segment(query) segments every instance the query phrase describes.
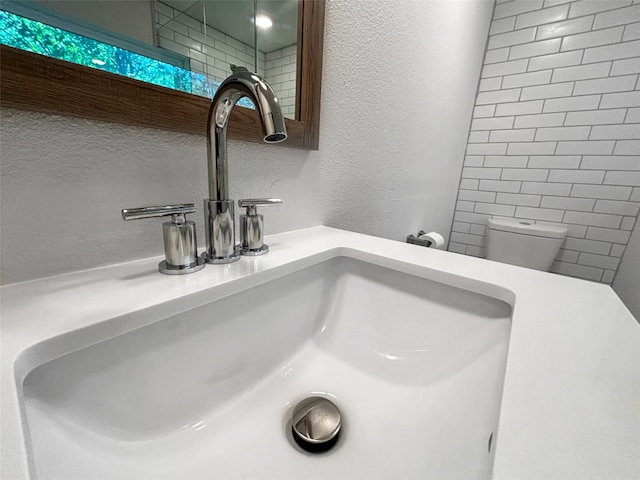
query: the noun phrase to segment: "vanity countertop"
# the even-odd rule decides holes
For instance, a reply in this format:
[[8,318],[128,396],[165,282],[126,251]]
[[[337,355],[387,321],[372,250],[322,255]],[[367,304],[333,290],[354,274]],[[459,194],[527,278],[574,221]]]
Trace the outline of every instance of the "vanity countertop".
[[[284,274],[295,268],[347,252],[354,258],[383,257],[386,264],[410,264],[413,274],[499,298],[513,306],[512,326],[492,478],[501,480],[594,479],[640,479],[640,326],[609,286],[325,227],[316,227],[266,237],[271,250],[267,256],[248,258],[227,266],[208,266],[199,273],[181,276],[160,275],[157,270],[158,257],[2,287],[1,294],[1,442],[0,479],[21,480],[29,478],[20,399],[22,382],[31,369],[58,356],[151,323],[160,309],[185,310]],[[126,314],[128,322],[119,321]],[[129,315],[144,310],[145,314]]]

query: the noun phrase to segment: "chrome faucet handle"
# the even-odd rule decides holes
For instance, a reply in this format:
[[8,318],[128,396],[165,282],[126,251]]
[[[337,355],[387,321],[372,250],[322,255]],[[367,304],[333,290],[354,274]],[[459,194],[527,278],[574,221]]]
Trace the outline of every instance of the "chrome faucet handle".
[[205,264],[204,260],[197,256],[196,222],[186,220],[186,214],[195,212],[195,203],[145,207],[121,210],[122,217],[125,221],[167,216],[172,216],[172,221],[163,223],[163,236],[165,255],[165,260],[159,263],[158,268],[161,273],[173,275],[191,273],[201,270]]
[[238,201],[239,207],[246,208],[246,213],[240,216],[240,246],[242,255],[255,256],[264,254],[269,251],[269,246],[263,243],[263,215],[257,214],[257,207],[279,205],[283,203],[282,199],[268,198],[260,198],[258,199],[243,199]]

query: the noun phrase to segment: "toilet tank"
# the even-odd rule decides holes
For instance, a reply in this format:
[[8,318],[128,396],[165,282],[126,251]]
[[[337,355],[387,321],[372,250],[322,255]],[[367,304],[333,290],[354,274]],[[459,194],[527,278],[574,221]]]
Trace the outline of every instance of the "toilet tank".
[[487,219],[486,255],[487,259],[548,272],[566,236],[567,228],[538,224],[532,222],[500,219]]

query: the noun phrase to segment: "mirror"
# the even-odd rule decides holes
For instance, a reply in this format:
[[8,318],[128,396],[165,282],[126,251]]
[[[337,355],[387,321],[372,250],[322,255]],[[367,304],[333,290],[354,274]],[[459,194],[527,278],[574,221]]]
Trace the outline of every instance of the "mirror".
[[[231,64],[255,70],[255,47],[257,39],[258,72],[272,84],[282,103],[290,135],[285,145],[308,149],[317,149],[324,4],[322,0],[250,0],[162,0],[135,2],[114,0],[105,2],[79,2],[83,4],[145,4],[154,9],[151,35],[157,45],[143,45],[142,39],[98,27],[98,36],[116,38],[116,46],[128,44],[127,51],[142,52],[172,68],[170,79],[185,78],[194,94],[212,96],[219,82],[231,73]],[[0,102],[3,106],[82,116],[110,121],[204,134],[206,130],[206,112],[209,103],[208,99],[151,85],[144,85],[130,78],[116,78],[111,74],[96,68],[96,62],[109,63],[105,59],[89,56],[93,68],[83,67],[2,46],[0,61],[1,75]],[[235,109],[229,132],[231,138],[255,141],[260,139],[257,115],[245,109]],[[262,14],[272,18],[272,34],[253,28],[254,9],[257,5],[259,26]],[[248,26],[232,36],[221,30],[228,27],[231,10],[240,26]],[[55,4],[58,11],[71,1],[38,0],[26,3]],[[229,9],[225,15],[213,15],[213,7]],[[145,37],[144,29],[135,27],[138,37]],[[136,69],[147,73],[153,71],[152,67]],[[13,2],[3,2],[3,9]],[[59,17],[68,19],[68,15],[60,13]],[[61,91],[66,101],[59,100]]]

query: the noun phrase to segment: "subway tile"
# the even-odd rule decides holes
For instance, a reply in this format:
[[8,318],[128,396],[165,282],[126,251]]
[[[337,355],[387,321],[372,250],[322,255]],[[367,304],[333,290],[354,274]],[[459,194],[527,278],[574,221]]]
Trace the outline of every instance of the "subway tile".
[[573,51],[569,52],[565,52],[529,58],[528,71],[544,70],[552,68],[566,67],[580,64],[582,59],[583,51]]
[[501,88],[502,81],[502,77],[492,77],[488,78],[480,79],[478,91],[481,92],[487,91],[498,90]]
[[452,231],[455,232],[465,233],[469,233],[471,224],[462,222],[453,222],[452,225]]
[[603,62],[594,64],[573,66],[561,68],[557,68],[553,70],[552,83],[576,80],[580,80],[606,77],[611,69],[611,62]]
[[625,123],[640,123],[640,108],[629,108],[625,120],[624,119]]
[[485,191],[499,192],[516,193],[520,191],[521,186],[522,182],[515,181],[487,180],[481,180],[479,185],[479,189]]
[[484,166],[489,167],[496,167],[500,168],[504,167],[513,168],[526,168],[529,156],[486,156]]
[[503,62],[507,60],[508,58],[510,48],[506,47],[504,48],[496,49],[492,50],[488,50],[485,55],[484,62],[485,65],[493,63]]
[[630,170],[628,171],[636,170],[640,171],[640,155],[633,155],[629,156],[583,156],[580,168],[585,169],[617,170]]
[[579,168],[581,160],[581,156],[556,156],[553,155],[549,156],[533,156],[529,157],[528,168],[541,168],[564,169],[570,169]]
[[487,49],[494,49],[509,46],[511,46],[534,41],[536,29],[537,28],[533,27],[527,29],[519,30],[490,36]]
[[480,258],[484,258],[485,256],[485,250],[483,247],[471,245],[468,245],[466,249],[466,253],[467,255],[474,256]]
[[[593,126],[591,129],[590,139],[616,139],[620,140],[631,139],[640,139],[640,124],[625,124],[621,125],[615,125]],[[581,126],[576,128],[582,128]],[[638,152],[640,155],[640,150]]]
[[160,48],[161,47],[183,55],[187,58],[189,55],[189,49],[185,46],[179,44],[175,42],[162,37],[158,38]]
[[507,152],[508,155],[545,155],[554,153],[556,149],[556,142],[522,142],[520,143],[512,143],[508,145]]
[[492,179],[499,179],[501,174],[501,169],[495,168],[486,168],[468,167],[464,167],[462,171],[462,178]]
[[640,22],[636,23],[630,24],[625,27],[625,28],[622,40],[625,41],[629,41],[633,40],[640,39]]
[[624,27],[616,27],[608,29],[599,30],[572,35],[564,37],[562,41],[561,51],[566,52],[564,51],[576,50],[591,47],[612,44],[620,41],[622,38]]
[[618,124],[623,122],[626,110],[624,109],[613,109],[609,110],[597,110],[577,112],[568,112],[565,120],[564,125],[569,126],[592,125]]
[[495,20],[520,14],[540,9],[543,5],[543,0],[533,0],[521,1],[518,0],[496,5],[493,18]]
[[[489,131],[473,131],[469,133],[468,142],[471,143],[484,143],[488,142],[489,138]],[[474,166],[482,166],[482,162],[478,165],[471,165]],[[465,160],[465,165],[469,165],[466,162]],[[478,157],[481,159],[484,157]]]
[[546,8],[557,5],[569,3],[575,0],[544,0],[544,8]]
[[511,47],[509,55],[509,60],[540,56],[560,52],[561,40],[562,39],[558,38],[523,44]]
[[514,30],[515,23],[516,17],[512,16],[492,21],[490,30],[489,34],[494,35],[507,32]]
[[497,143],[489,143],[485,144],[469,144],[467,147],[467,155],[503,155],[506,153],[507,145],[506,143],[501,144]]
[[533,141],[536,130],[534,129],[518,129],[514,130],[510,129],[511,130],[495,130],[491,132],[490,137],[490,142],[529,142]]
[[519,194],[502,193],[498,193],[496,199],[496,203],[503,204],[522,206],[538,207],[540,204],[541,196],[537,195]]
[[544,113],[559,112],[565,112],[597,109],[600,102],[601,96],[599,95],[593,95],[589,96],[570,97],[545,100],[543,110]]
[[552,71],[550,70],[534,72],[505,76],[502,81],[502,88],[510,88],[528,86],[546,84],[548,84],[551,78]]
[[457,221],[478,224],[486,224],[486,220],[491,217],[489,215],[469,212],[455,212],[454,217],[454,221]]
[[514,128],[548,127],[555,126],[559,126],[563,125],[565,117],[565,113],[553,113],[549,114],[527,115],[515,117]]
[[522,185],[521,192],[528,194],[570,196],[572,185],[570,184],[555,184],[543,182],[524,182]]
[[[530,101],[499,104],[496,109],[495,115],[498,116],[521,115],[542,113],[544,103],[541,99],[537,101]],[[597,108],[597,101],[596,106]]]
[[555,224],[552,222],[544,222],[551,225],[553,225],[567,228],[567,236],[580,239],[584,238],[588,227],[587,226],[572,224],[559,223]]
[[466,245],[450,241],[448,247],[448,251],[454,253],[465,254],[466,249]]
[[625,92],[621,93],[615,93],[607,94],[603,95],[600,104],[599,108],[602,109],[608,108],[629,107],[636,107],[640,106],[640,92]]
[[491,192],[472,190],[474,191],[466,190],[460,190],[458,195],[459,200],[479,202],[492,203],[495,201],[496,196],[496,192]]
[[587,95],[599,93],[607,93],[628,91],[633,90],[637,79],[637,75],[631,75],[627,76],[622,76],[598,79],[576,81],[573,93],[574,96],[581,95]]
[[471,245],[482,246],[484,245],[484,239],[482,236],[478,236],[474,235],[461,233],[457,232],[452,232],[451,236],[451,240],[457,243],[463,243],[467,245]]
[[593,30],[598,29],[627,24],[640,21],[640,5],[617,9],[611,9],[610,11],[597,14],[593,26]]
[[484,158],[483,156],[465,156],[464,162],[464,166],[480,167],[483,166],[483,162]]
[[618,140],[616,144],[614,151],[614,155],[632,155],[640,153],[640,140]]
[[640,186],[640,171],[608,171],[605,176],[603,184],[607,185],[630,186],[636,187]]
[[565,154],[599,155],[612,154],[615,141],[563,141],[559,142],[555,153],[560,155]]
[[597,200],[593,211],[599,213],[605,213],[621,215],[634,216],[638,214],[640,208],[640,204],[636,202],[615,201],[609,200]]
[[576,263],[576,262],[578,258],[579,252],[573,251],[571,250],[561,249],[558,254],[556,258],[557,261],[561,262]]
[[569,11],[569,5],[560,5],[555,7],[538,10],[523,14],[518,15],[515,26],[516,29],[520,29],[528,27],[541,25],[561,21],[566,19]]
[[482,225],[475,224],[471,224],[470,230],[470,234],[471,233],[475,235],[485,235],[486,233],[486,226]]
[[572,223],[590,226],[617,228],[619,227],[622,219],[622,217],[618,215],[601,214],[593,213],[565,211],[563,221],[567,223]]
[[565,140],[585,140],[588,138],[591,127],[585,126],[579,126],[575,127],[556,127],[538,128],[535,137],[536,141]]
[[616,272],[611,270],[605,270],[602,277],[601,282],[605,284],[609,285],[613,282]]
[[632,231],[636,222],[636,217],[624,217],[620,228],[623,230]]
[[587,253],[580,253],[578,261],[579,264],[594,267],[615,270],[618,266],[620,259],[618,258],[608,256],[598,255]]
[[519,59],[521,60],[516,60],[490,64],[483,66],[481,78],[486,78],[506,75],[526,72],[528,59]]
[[594,16],[587,16],[570,20],[553,23],[539,26],[536,35],[536,40],[559,37],[563,37],[569,35],[589,31],[594,20]]
[[518,206],[516,210],[515,216],[521,218],[533,219],[538,220],[557,222],[561,222],[563,218],[563,210],[547,209],[530,207]]
[[572,95],[573,85],[572,81],[567,83],[559,83],[539,86],[527,87],[523,88],[520,99],[524,101],[529,100],[546,99],[553,98],[566,97]]
[[603,274],[603,270],[597,268],[569,263],[561,262],[554,262],[551,269],[551,272],[582,279],[595,281],[599,282],[601,279]]
[[564,244],[564,248],[577,251],[593,253],[597,254],[608,255],[611,248],[611,244],[607,242],[601,241],[582,239],[577,238],[567,237]]
[[619,257],[617,258],[622,257],[625,249],[625,245],[615,244],[613,244],[610,253],[611,256]]
[[590,63],[627,58],[636,57],[637,53],[640,49],[640,40],[636,41],[633,41],[598,47],[589,48],[584,51],[584,55],[582,61],[583,64]]
[[625,186],[593,185],[579,185],[575,184],[571,190],[571,196],[576,197],[582,197],[600,199],[623,200],[628,200],[631,194],[632,188]]
[[460,189],[477,190],[477,189],[479,185],[479,180],[475,179],[461,179],[460,184]]
[[636,73],[640,73],[640,57],[614,61],[612,66],[611,73],[612,76],[631,74]]
[[520,96],[520,89],[510,89],[508,90],[504,90],[488,92],[484,92],[478,93],[476,100],[476,105],[506,103],[513,102],[518,100]]
[[456,203],[456,211],[460,211],[473,212],[474,210],[475,204],[474,202],[458,201]]
[[540,206],[544,208],[548,208],[566,210],[582,211],[591,212],[593,208],[595,201],[594,199],[588,199],[569,197],[544,196],[542,198]]
[[592,170],[585,170],[571,169],[569,170],[555,169],[550,171],[548,182],[583,184],[602,184],[605,173],[604,171]]
[[505,216],[509,217],[513,217],[516,208],[515,206],[490,203],[477,203],[475,207],[475,213],[483,213],[493,215]]
[[473,113],[473,117],[474,119],[479,118],[491,117],[495,114],[496,105],[486,105],[482,106],[476,106],[474,109]]
[[486,130],[507,129],[512,128],[514,121],[514,117],[495,117],[489,118],[474,119],[472,122],[471,130]]
[[544,169],[520,168],[504,168],[502,172],[501,180],[516,180],[536,182],[537,181],[546,181],[550,170]]
[[571,4],[571,6],[568,17],[573,18],[591,14],[606,11],[631,5],[631,0],[608,0],[604,1],[586,0],[581,0]]

